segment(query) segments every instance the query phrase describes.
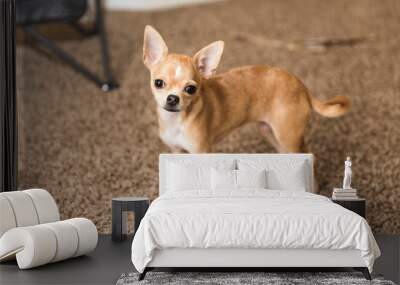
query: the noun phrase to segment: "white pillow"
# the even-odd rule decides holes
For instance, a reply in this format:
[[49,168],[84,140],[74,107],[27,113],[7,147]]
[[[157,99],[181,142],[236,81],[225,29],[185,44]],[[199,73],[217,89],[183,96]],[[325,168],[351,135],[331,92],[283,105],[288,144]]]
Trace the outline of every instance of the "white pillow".
[[252,160],[246,159],[238,159],[238,170],[266,170],[266,176],[267,186],[266,188],[274,190],[304,191],[311,188],[309,184],[312,183],[308,178],[307,170],[309,171],[305,160],[270,160],[256,159]]
[[212,169],[209,167],[204,167],[192,166],[188,167],[180,164],[170,163],[168,170],[168,190],[171,191],[199,190],[206,189],[210,189],[211,187],[210,170]]
[[241,188],[266,188],[266,170],[253,170],[249,171],[241,170],[236,170],[214,169],[213,167],[212,172],[212,190],[237,190]]
[[268,170],[267,173],[268,188],[274,190],[302,191],[306,191],[308,183],[306,177],[304,173],[304,167],[299,166],[299,167],[287,170],[283,170],[279,169]]
[[211,174],[212,188],[214,190],[222,189],[229,190],[235,190],[236,188],[236,170],[222,169],[218,169],[212,168],[212,176]]
[[212,160],[204,159],[177,159],[173,161],[169,161],[166,166],[167,170],[166,181],[167,191],[203,190],[211,190],[211,168],[222,169],[235,169],[236,161],[232,159],[229,160],[225,159]]
[[267,188],[267,178],[266,173],[267,173],[265,169],[261,170],[235,170],[236,174],[237,188]]

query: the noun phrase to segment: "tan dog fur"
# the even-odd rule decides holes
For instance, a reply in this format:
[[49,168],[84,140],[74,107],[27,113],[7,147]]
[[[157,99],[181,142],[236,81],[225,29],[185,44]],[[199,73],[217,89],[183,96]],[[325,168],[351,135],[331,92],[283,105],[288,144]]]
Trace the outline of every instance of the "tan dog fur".
[[[151,74],[151,89],[157,103],[157,109],[159,121],[159,134],[164,143],[170,147],[173,152],[206,153],[211,151],[212,145],[224,137],[234,129],[246,123],[253,122],[258,122],[262,132],[276,148],[280,152],[305,152],[303,138],[306,125],[311,109],[326,117],[337,117],[346,113],[350,106],[350,102],[346,97],[338,96],[326,102],[322,102],[309,94],[308,90],[298,78],[279,68],[263,66],[248,66],[233,69],[223,74],[214,75],[223,51],[224,43],[220,41],[215,42],[202,49],[193,57],[176,54],[169,54],[167,46],[159,33],[150,26],[146,26],[144,38],[143,59]],[[166,98],[171,94],[179,97],[179,104],[175,113],[166,110]],[[197,86],[196,94],[190,95],[183,90],[189,85]],[[157,88],[153,85],[156,79],[162,79],[166,85],[161,88]]]

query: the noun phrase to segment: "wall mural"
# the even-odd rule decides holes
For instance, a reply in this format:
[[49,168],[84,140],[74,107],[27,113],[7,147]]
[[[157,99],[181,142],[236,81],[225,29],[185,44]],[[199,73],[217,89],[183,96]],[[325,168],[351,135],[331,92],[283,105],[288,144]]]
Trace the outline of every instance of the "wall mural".
[[[350,185],[357,190],[357,195],[367,199],[367,218],[374,231],[380,233],[400,233],[400,135],[399,64],[398,47],[400,39],[392,36],[398,33],[398,17],[390,12],[392,0],[379,5],[373,1],[356,2],[336,1],[328,6],[312,0],[310,5],[290,0],[291,10],[282,2],[255,0],[244,11],[242,1],[221,2],[169,10],[146,12],[106,11],[105,24],[113,77],[119,88],[102,88],[65,58],[66,54],[88,69],[101,75],[104,65],[98,36],[88,37],[84,31],[92,31],[94,16],[89,13],[72,15],[80,26],[72,27],[58,23],[37,26],[34,34],[19,24],[17,38],[17,81],[19,129],[19,189],[39,187],[47,189],[55,197],[63,219],[80,216],[92,219],[101,232],[111,232],[111,198],[119,196],[145,196],[155,199],[158,194],[158,154],[180,150],[175,148],[177,139],[180,148],[191,151],[237,153],[268,153],[305,150],[313,153],[317,159],[316,174],[320,193],[330,197],[334,188],[343,187],[344,160],[350,155],[354,168]],[[196,142],[215,136],[212,144],[192,150],[193,141],[180,140],[175,130],[181,126],[159,115],[160,102],[174,109],[196,98],[189,97],[200,90],[194,70],[189,68],[174,71],[187,78],[179,92],[166,86],[175,75],[167,71],[155,71],[151,65],[165,54],[167,45],[169,52],[194,56],[202,48],[218,40],[224,41],[223,55],[216,70],[222,44],[211,46],[198,55],[198,71],[220,74],[234,68],[247,65],[275,66],[286,70],[301,80],[308,89],[284,73],[279,73],[282,87],[302,94],[303,101],[279,99],[271,108],[285,108],[285,118],[295,118],[289,123],[280,125],[277,148],[260,133],[260,125],[255,122],[241,126],[250,107],[258,115],[265,111],[265,121],[269,123],[270,113],[262,98],[249,102],[242,99],[249,90],[262,91],[271,87],[264,86],[256,69],[244,76],[239,73],[226,79],[227,92],[238,93],[238,97],[229,95],[223,107],[202,102],[220,115],[218,124],[203,117],[204,130],[191,133],[191,139]],[[154,77],[143,63],[143,39],[146,25],[151,25],[161,34],[166,47],[155,32],[148,35],[150,47],[144,58]],[[300,116],[303,107],[310,111],[310,117]],[[301,135],[292,143],[286,143],[300,131]],[[333,119],[318,115],[344,115]],[[276,124],[281,124],[284,118],[275,117]],[[51,48],[54,43],[65,54]],[[309,110],[309,100],[316,111]]]

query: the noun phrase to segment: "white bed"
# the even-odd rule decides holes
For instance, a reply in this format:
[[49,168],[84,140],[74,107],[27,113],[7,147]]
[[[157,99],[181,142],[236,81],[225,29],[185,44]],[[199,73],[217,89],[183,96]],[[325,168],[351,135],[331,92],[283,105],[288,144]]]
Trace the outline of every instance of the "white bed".
[[[327,198],[313,193],[313,157],[309,154],[213,154],[201,155],[179,154],[160,154],[159,173],[160,197],[153,202],[141,223],[132,243],[132,261],[137,270],[142,273],[139,279],[143,279],[147,270],[157,267],[312,267],[353,267],[362,270],[366,278],[370,278],[374,260],[381,254],[366,220],[332,202]],[[260,187],[258,178],[266,168],[266,186]],[[230,173],[234,173],[234,189],[229,185]],[[213,169],[209,178],[205,171],[209,166]],[[192,176],[191,168],[199,170]],[[203,182],[212,179],[210,186]],[[187,184],[194,184],[189,190]],[[247,186],[239,188],[239,184]]]

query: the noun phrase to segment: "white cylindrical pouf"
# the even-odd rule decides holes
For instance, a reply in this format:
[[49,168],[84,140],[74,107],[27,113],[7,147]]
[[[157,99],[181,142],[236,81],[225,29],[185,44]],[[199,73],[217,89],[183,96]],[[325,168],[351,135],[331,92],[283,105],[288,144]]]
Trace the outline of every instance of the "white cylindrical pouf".
[[74,256],[74,257],[85,254],[92,251],[96,248],[98,239],[98,235],[96,227],[93,222],[87,219],[83,218],[74,218],[64,221],[71,224],[77,231],[79,239],[79,243],[78,248]]
[[78,234],[71,224],[65,221],[60,221],[58,222],[50,223],[41,225],[44,227],[47,227],[53,231],[56,236],[57,246],[57,250],[56,254],[51,262],[55,262],[73,257],[76,252],[78,248],[79,239]]
[[4,234],[0,240],[0,258],[4,258],[8,255],[16,254],[17,263],[20,269],[26,269],[42,265],[52,261],[57,251],[57,244],[56,237],[52,230],[37,224],[36,226],[22,227],[15,228],[8,231]]
[[39,224],[49,223],[59,221],[60,217],[58,208],[53,198],[49,192],[43,189],[29,189],[21,192],[28,194],[32,200],[36,209],[39,221]]
[[63,221],[26,227],[18,227],[7,231],[0,239],[0,261],[9,259],[15,255],[20,269],[26,269],[42,265],[47,263],[54,262],[82,255],[94,250],[97,244],[98,238],[97,230],[94,224],[90,220],[83,218],[77,218]]
[[3,197],[0,192],[0,237],[8,230],[16,227],[16,222],[13,210],[7,198]]
[[9,201],[14,213],[17,227],[22,227],[35,225],[39,223],[38,216],[34,205],[32,200],[29,195],[21,191],[14,191],[10,192],[4,192],[0,194]]

